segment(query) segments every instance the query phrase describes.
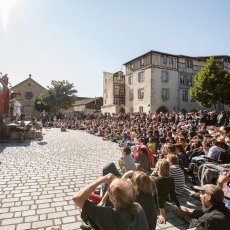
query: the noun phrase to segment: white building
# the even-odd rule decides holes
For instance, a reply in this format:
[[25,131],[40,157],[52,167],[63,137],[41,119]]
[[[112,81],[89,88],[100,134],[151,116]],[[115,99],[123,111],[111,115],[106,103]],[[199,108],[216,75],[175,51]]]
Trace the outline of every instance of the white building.
[[[182,111],[186,112],[193,111],[197,111],[204,108],[200,106],[189,97],[189,89],[194,83],[194,76],[204,67],[206,60],[210,57],[192,57],[181,55],[176,55],[164,53],[156,51],[150,51],[125,63],[126,72],[125,75],[125,100],[124,107],[126,112],[133,112],[166,111]],[[104,73],[104,101],[103,112],[111,112],[110,108],[115,108],[117,105],[114,99],[114,74],[108,73]],[[214,56],[215,59],[221,63],[222,67],[230,72],[230,56]],[[217,105],[217,109],[223,110],[225,106],[221,105]],[[118,112],[114,109],[113,112]]]

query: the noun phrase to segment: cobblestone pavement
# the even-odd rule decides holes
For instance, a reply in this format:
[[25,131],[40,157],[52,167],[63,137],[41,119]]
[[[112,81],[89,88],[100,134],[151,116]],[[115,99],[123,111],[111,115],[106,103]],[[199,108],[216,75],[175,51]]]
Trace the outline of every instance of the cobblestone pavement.
[[[58,227],[63,230],[70,230],[79,229],[81,223],[80,210],[75,207],[72,198],[77,191],[101,175],[102,167],[107,163],[112,161],[116,163],[120,156],[120,152],[117,144],[105,141],[98,137],[95,137],[82,131],[69,130],[66,132],[60,132],[60,129],[46,129],[44,132],[44,137],[42,141],[31,141],[27,140],[23,143],[6,143],[0,144],[0,230],[50,229]],[[157,229],[185,229],[189,226],[183,220],[177,217],[175,210],[175,206],[171,204],[167,204],[166,208],[168,221],[163,225],[157,226]],[[182,205],[192,209],[201,203],[193,200],[189,197],[190,191],[187,187],[184,194],[180,200]]]

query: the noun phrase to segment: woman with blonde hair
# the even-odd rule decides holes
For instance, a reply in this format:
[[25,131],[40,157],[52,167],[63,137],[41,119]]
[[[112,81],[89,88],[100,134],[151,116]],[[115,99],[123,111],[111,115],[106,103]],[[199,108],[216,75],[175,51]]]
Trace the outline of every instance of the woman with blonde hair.
[[136,202],[140,204],[143,208],[149,225],[150,230],[152,230],[156,228],[157,216],[157,210],[155,200],[152,193],[152,182],[150,178],[146,173],[138,171],[137,171],[133,173],[132,180],[136,193]]
[[126,172],[121,178],[126,179],[130,178],[134,186],[135,194],[136,192],[136,197],[135,201],[141,205],[144,211],[149,225],[149,229],[152,230],[156,229],[157,217],[157,209],[154,196],[153,197],[152,190],[152,181],[148,175],[144,172],[140,171],[131,171],[133,170]]

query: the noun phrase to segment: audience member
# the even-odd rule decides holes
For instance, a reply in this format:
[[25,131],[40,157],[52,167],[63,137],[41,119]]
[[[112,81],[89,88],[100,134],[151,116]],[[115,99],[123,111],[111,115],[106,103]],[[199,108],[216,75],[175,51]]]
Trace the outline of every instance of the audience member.
[[[73,199],[75,205],[82,209],[81,217],[85,223],[89,223],[96,230],[122,230],[126,229],[135,230],[149,230],[148,223],[144,212],[142,208],[139,204],[134,202],[135,200],[135,193],[134,188],[131,182],[127,180],[121,179],[116,179],[112,173],[107,175],[99,178],[87,186],[75,195]],[[108,192],[109,194],[109,198],[112,203],[114,208],[97,206],[96,204],[88,200],[89,197],[94,190],[100,185],[105,183],[109,184]]]

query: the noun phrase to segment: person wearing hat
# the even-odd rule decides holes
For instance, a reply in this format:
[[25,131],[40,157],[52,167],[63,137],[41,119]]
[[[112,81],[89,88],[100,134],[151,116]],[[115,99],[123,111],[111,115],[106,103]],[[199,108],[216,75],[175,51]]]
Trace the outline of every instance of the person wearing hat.
[[230,211],[225,205],[223,202],[224,196],[224,194],[221,188],[220,189],[217,185],[209,184],[205,184],[207,185],[199,186],[195,186],[193,187],[201,192],[200,198],[204,208],[204,211],[200,210],[196,210],[191,213],[187,210],[183,212],[184,213],[179,215],[184,218],[188,221],[190,221],[190,225],[189,227],[193,229],[210,230],[225,230],[229,229],[230,223]]

